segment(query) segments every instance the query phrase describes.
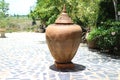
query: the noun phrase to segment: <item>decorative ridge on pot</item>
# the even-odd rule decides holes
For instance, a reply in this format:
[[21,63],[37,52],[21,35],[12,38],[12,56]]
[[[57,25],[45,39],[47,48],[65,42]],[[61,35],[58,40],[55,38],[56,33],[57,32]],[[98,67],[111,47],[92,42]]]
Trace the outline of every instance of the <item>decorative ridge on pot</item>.
[[64,3],[64,6],[62,12],[56,20],[55,23],[58,24],[73,24],[73,21],[72,20],[68,15],[66,11],[66,7]]

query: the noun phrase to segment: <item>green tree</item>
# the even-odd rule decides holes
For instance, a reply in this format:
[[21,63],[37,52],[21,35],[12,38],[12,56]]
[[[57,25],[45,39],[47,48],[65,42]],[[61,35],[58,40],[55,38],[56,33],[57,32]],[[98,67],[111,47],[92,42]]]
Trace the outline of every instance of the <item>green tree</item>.
[[75,16],[74,18],[75,22],[76,22],[82,26],[85,27],[95,27],[97,22],[98,13],[99,9],[99,6],[100,0],[77,0],[76,2],[76,6],[74,3],[75,2],[71,3],[74,4],[73,7],[75,5],[76,7],[76,11],[74,12]]
[[117,5],[118,3],[117,7],[117,10],[120,11],[120,1],[116,1],[118,2]]
[[9,4],[4,1],[5,0],[0,0],[0,17],[5,17],[7,12],[9,9]]
[[6,14],[9,8],[7,7],[10,5],[3,0],[0,0],[0,28],[5,28],[6,27],[8,23],[8,19],[6,18],[7,14]]
[[68,2],[64,0],[63,1],[61,0],[37,0],[37,4],[34,11],[30,14],[30,15],[40,19],[40,20],[43,25],[47,25],[53,23],[54,23],[55,20],[60,13],[64,4],[65,4],[69,7],[67,7],[67,12],[70,13],[70,7],[69,2]]
[[99,7],[100,5],[100,7],[98,19],[97,22],[98,20],[98,24],[101,24],[99,23],[104,22],[108,20],[118,20],[118,18],[117,13],[118,15],[117,8],[117,3],[116,5],[117,1],[118,0],[101,0]]
[[99,11],[98,5],[100,1],[101,0],[88,0],[90,1],[86,0],[37,0],[37,4],[34,10],[31,14],[33,16],[35,16],[35,18],[40,18],[41,23],[45,25],[47,25],[53,23],[54,23],[55,20],[60,13],[64,4],[66,4],[67,11],[69,15],[73,20],[76,23],[83,26],[95,26],[96,24],[97,19],[98,15],[98,9]]

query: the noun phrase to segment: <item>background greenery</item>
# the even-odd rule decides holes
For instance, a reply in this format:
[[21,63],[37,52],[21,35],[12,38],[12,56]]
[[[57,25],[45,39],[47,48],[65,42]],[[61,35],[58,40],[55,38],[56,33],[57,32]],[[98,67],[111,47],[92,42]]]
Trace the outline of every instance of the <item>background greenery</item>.
[[37,20],[36,23],[39,25],[34,26],[32,26],[32,20],[30,17],[29,19],[27,15],[14,15],[10,16],[7,11],[9,10],[9,4],[4,1],[6,0],[0,0],[0,28],[6,28],[6,31],[9,32],[24,31],[33,31],[35,26],[36,29],[36,26],[40,25],[39,24],[39,23]]
[[[73,21],[79,25],[80,25],[85,28],[94,28],[96,27],[103,22],[104,22],[110,19],[115,19],[115,14],[114,9],[113,0],[37,0],[35,8],[33,9],[29,15],[34,21],[34,23],[36,19],[40,21],[40,25],[41,24],[46,27],[50,24],[54,23],[54,22],[62,10],[63,5],[66,4],[67,10],[67,11],[69,15],[72,19]],[[2,19],[4,19],[7,20],[8,19],[5,19],[9,15],[7,12],[9,9],[9,4],[4,1],[5,0],[0,0],[0,17],[2,21]],[[4,20],[3,21],[3,22],[1,21],[1,25],[3,24],[4,26]],[[16,17],[20,16],[18,15],[14,16]],[[119,11],[119,6],[118,9]],[[119,1],[118,2],[119,4]]]
[[[63,5],[66,4],[67,12],[74,22],[75,23],[79,25],[83,28],[87,28],[90,29],[90,32],[88,36],[88,40],[92,40],[97,39],[97,47],[102,50],[108,50],[112,52],[116,51],[116,52],[120,50],[120,21],[116,21],[116,17],[115,6],[117,7],[117,11],[120,11],[120,1],[118,0],[117,0],[118,2],[117,6],[113,4],[113,1],[117,1],[115,0],[37,0],[36,5],[34,9],[30,11],[30,14],[25,16],[13,15],[15,16],[8,16],[10,15],[6,12],[9,10],[9,4],[4,1],[5,0],[0,0],[0,27],[2,28],[6,28],[8,32],[19,31],[34,31],[34,28],[38,28],[41,26],[39,25],[46,26],[41,28],[46,28],[49,24],[53,24],[59,15],[62,10]],[[37,24],[34,25],[32,24],[33,22]]]
[[[61,11],[64,4],[66,4],[67,8],[67,11],[69,15],[73,20],[76,23],[82,26],[83,27],[88,27],[92,28],[97,26],[98,25],[102,22],[106,21],[110,19],[115,19],[115,12],[113,2],[113,0],[37,0],[37,1],[35,9],[31,12],[30,16],[34,16],[35,18],[39,18],[42,24],[47,26],[48,25],[54,23],[55,19],[57,18]],[[118,11],[119,9],[119,4],[118,6]],[[118,1],[118,5],[119,3],[120,1]]]
[[40,20],[42,24],[47,26],[48,25],[54,23],[55,20],[58,16],[62,10],[63,5],[66,4],[68,14],[69,14],[75,23],[76,23],[82,26],[86,27],[90,26],[88,27],[94,26],[96,25],[96,21],[98,16],[99,7],[98,6],[100,2],[100,0],[88,0],[90,1],[86,0],[65,0],[67,1],[63,0],[64,1],[60,0],[37,0],[37,4],[35,8],[30,15],[40,19]]

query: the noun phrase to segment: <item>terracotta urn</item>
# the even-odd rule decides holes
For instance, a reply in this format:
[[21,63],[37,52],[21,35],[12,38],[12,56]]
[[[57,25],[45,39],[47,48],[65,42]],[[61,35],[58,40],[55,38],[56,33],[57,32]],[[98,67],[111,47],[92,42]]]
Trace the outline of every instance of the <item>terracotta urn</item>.
[[55,60],[55,66],[59,69],[70,68],[74,68],[74,64],[71,61],[75,55],[79,46],[79,45],[81,41],[82,30],[80,26],[73,23],[71,19],[66,12],[66,9],[64,5],[62,13],[60,15],[56,20],[54,24],[49,25],[46,29],[46,40],[49,48],[52,55]]
[[5,34],[6,29],[4,28],[0,28],[0,32],[1,36],[0,35],[1,38],[5,38],[6,37]]

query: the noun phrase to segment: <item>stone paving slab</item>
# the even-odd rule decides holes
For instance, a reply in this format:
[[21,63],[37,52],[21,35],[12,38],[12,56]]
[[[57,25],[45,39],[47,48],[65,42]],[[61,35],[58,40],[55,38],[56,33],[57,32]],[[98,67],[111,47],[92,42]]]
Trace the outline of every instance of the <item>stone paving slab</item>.
[[81,45],[78,50],[73,60],[72,60],[75,65],[76,66],[74,70],[59,70],[55,69],[54,65],[54,60],[51,55],[47,46],[44,33],[23,32],[22,32],[20,33],[6,33],[6,37],[8,38],[0,38],[0,80],[120,80],[120,61],[119,57],[112,57],[109,55],[101,53],[90,51],[87,47],[82,44]]

